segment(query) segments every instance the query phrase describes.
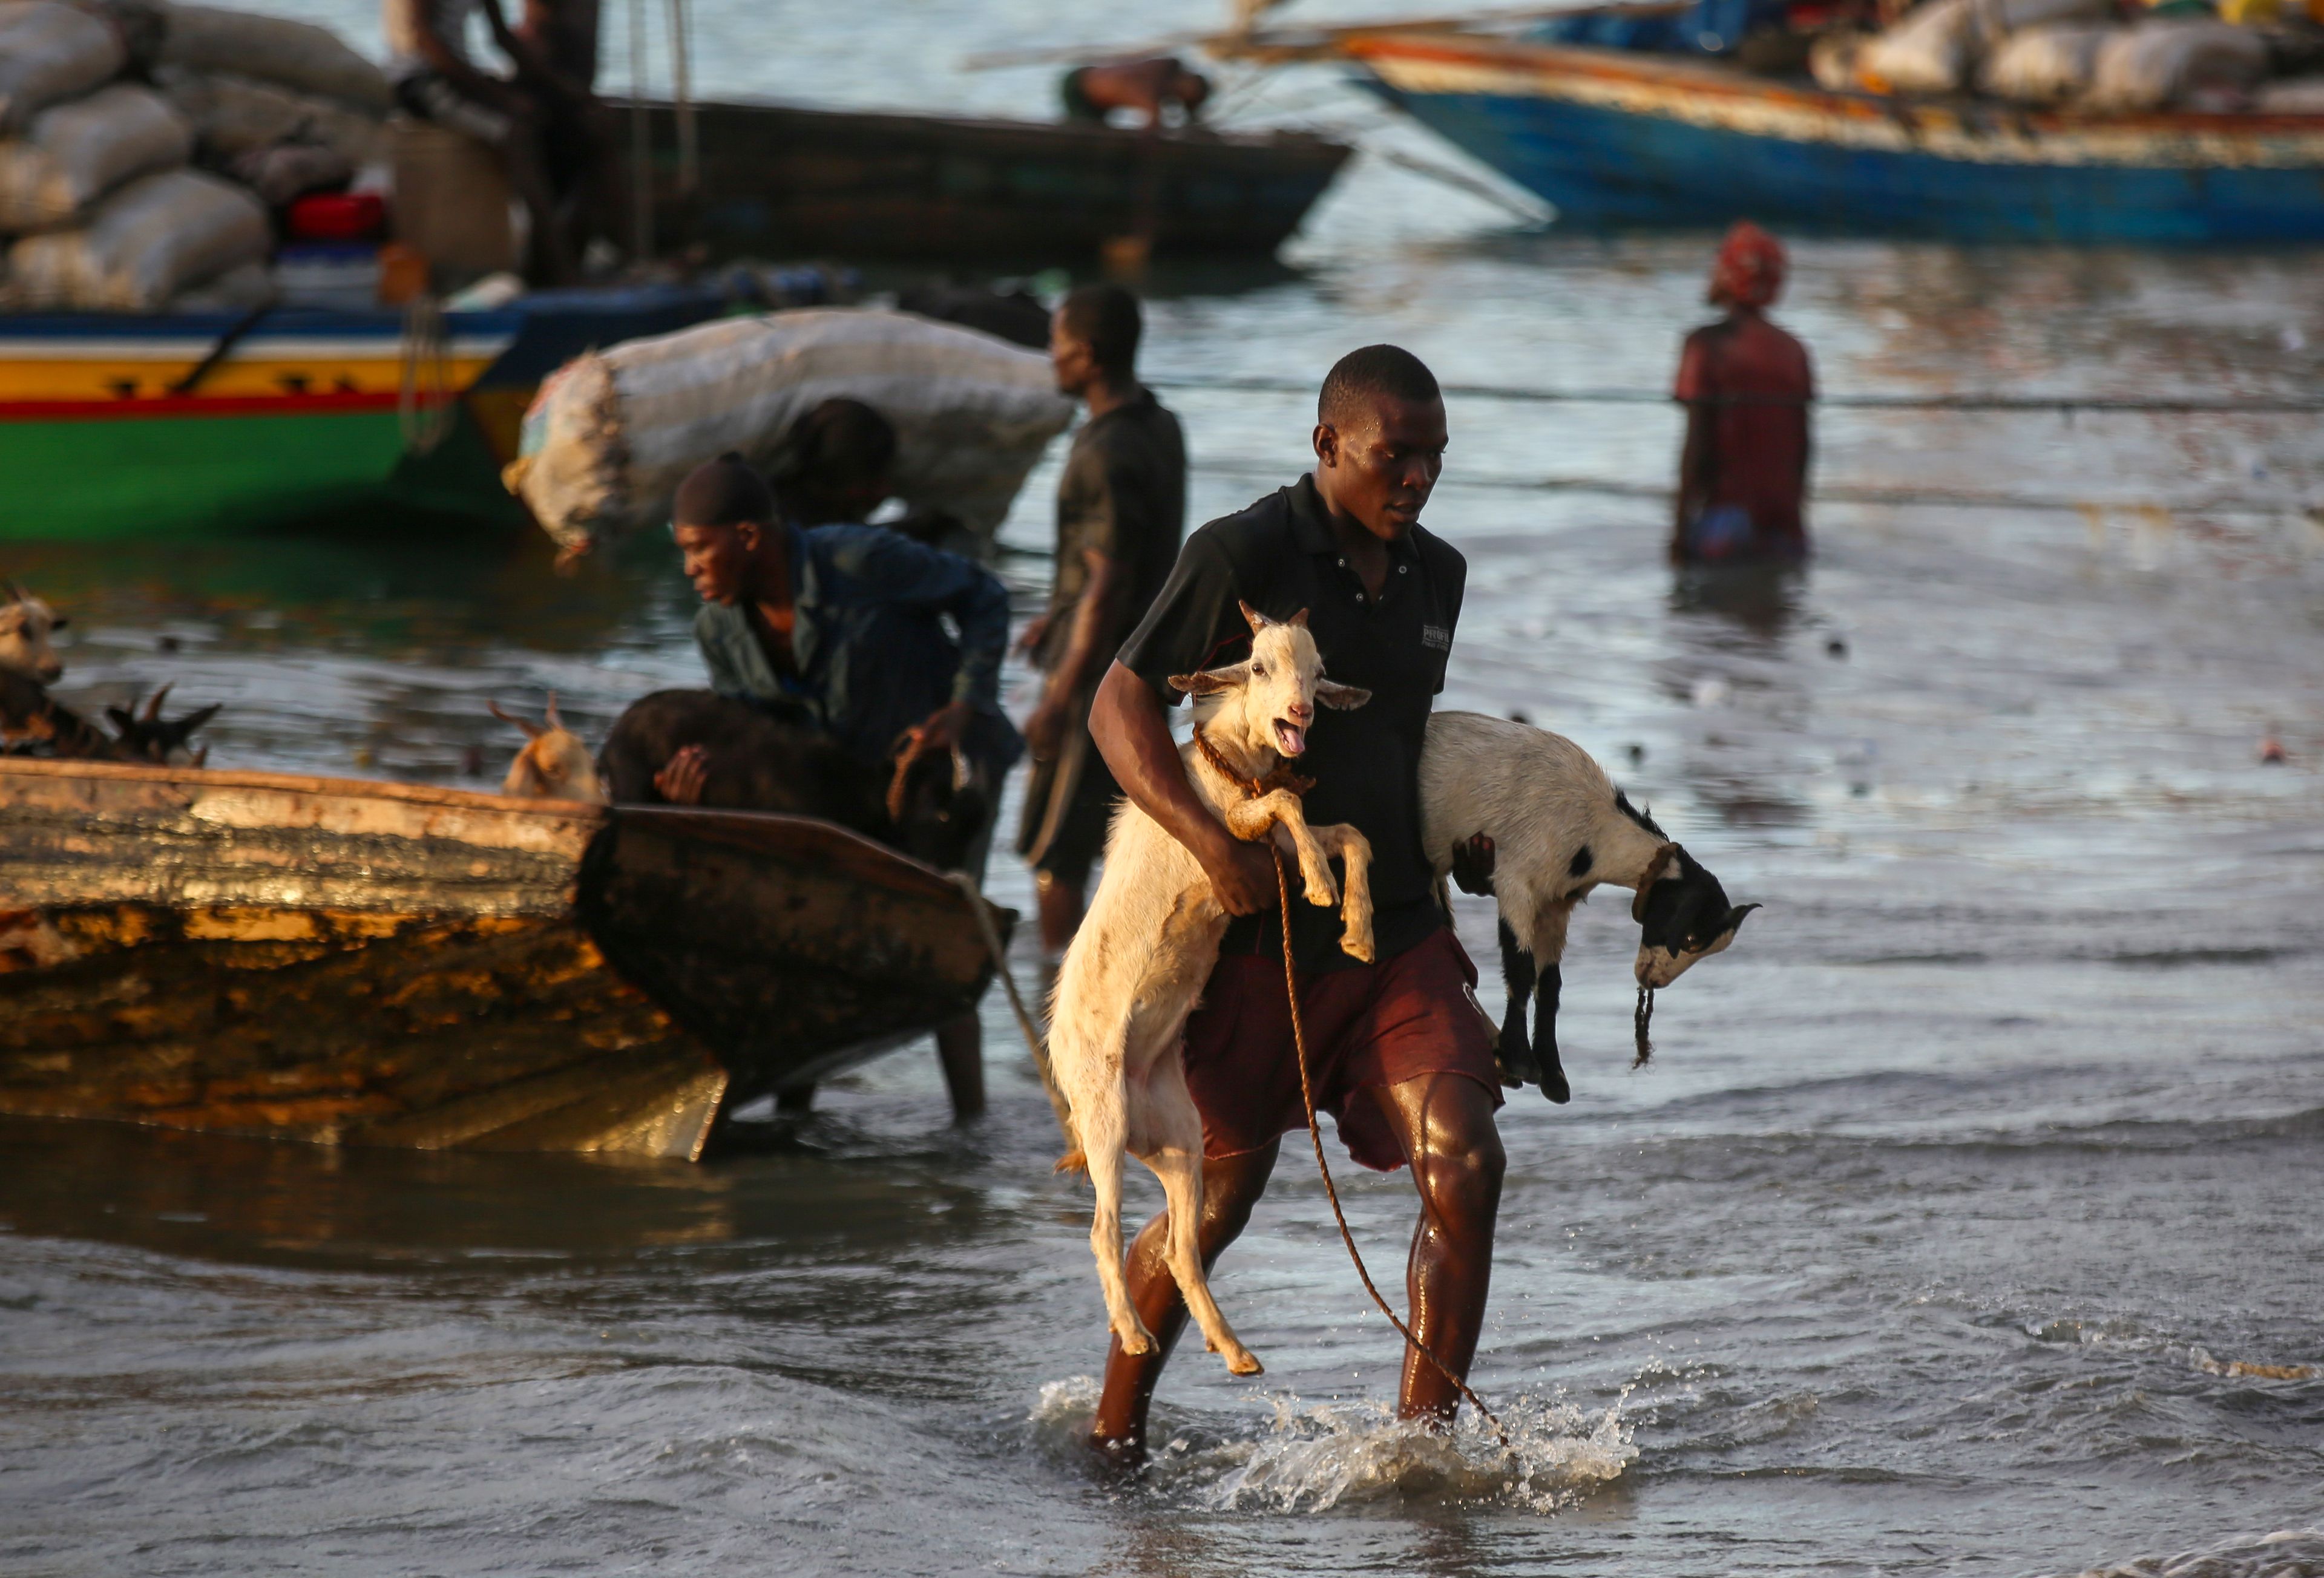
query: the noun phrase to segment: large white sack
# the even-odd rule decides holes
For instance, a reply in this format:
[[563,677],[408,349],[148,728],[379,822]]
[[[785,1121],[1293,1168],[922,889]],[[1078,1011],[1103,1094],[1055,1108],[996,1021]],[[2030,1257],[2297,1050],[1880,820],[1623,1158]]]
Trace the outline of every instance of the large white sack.
[[0,0],[0,132],[20,128],[46,106],[86,93],[113,78],[124,68],[126,57],[119,38],[103,21],[70,5],[39,0]]
[[193,131],[161,98],[146,89],[119,83],[84,97],[49,107],[33,117],[23,138],[0,142],[0,232],[40,231],[70,224],[89,204],[134,176],[183,165],[191,155]]
[[1856,61],[1860,77],[1899,93],[1951,93],[1964,87],[1985,54],[2024,30],[2067,21],[2101,19],[2109,14],[2108,0],[1930,0],[1864,46]]
[[274,84],[226,73],[200,72],[171,66],[156,73],[163,95],[192,124],[211,156],[227,160],[284,142],[317,142],[332,149],[358,167],[387,157],[385,121],[330,98],[291,91]]
[[908,505],[951,512],[988,542],[1048,442],[1070,422],[1072,405],[1056,391],[1047,357],[980,332],[899,312],[811,307],[721,321],[583,355],[545,381],[524,420],[521,454],[505,479],[561,546],[576,551],[620,533],[666,520],[678,485],[693,467],[731,449],[764,466],[791,423],[827,398],[853,397],[876,408],[896,427],[899,445],[890,481]]
[[163,63],[201,71],[224,71],[332,99],[383,115],[393,106],[392,88],[383,71],[323,27],[274,16],[198,5],[171,5],[161,58]]
[[236,185],[189,170],[144,176],[98,204],[85,227],[21,238],[10,251],[7,278],[0,285],[0,308],[157,311],[180,292],[245,262],[264,259],[272,243],[267,213],[255,197]]
[[2209,87],[2249,89],[2266,77],[2268,63],[2266,43],[2255,31],[2217,21],[2158,19],[2117,31],[2099,47],[2087,103],[2090,108],[2111,111],[2144,111],[2167,107],[2195,88]]
[[2080,96],[2090,87],[2098,52],[2105,41],[2118,30],[2104,24],[2061,24],[2028,29],[2011,37],[1988,55],[1979,73],[1979,85],[1986,93],[2014,103],[2034,105],[2054,104]]
[[2307,76],[2285,78],[2263,85],[2255,96],[2255,109],[2261,113],[2289,115],[2309,115],[2324,114],[2324,76]]

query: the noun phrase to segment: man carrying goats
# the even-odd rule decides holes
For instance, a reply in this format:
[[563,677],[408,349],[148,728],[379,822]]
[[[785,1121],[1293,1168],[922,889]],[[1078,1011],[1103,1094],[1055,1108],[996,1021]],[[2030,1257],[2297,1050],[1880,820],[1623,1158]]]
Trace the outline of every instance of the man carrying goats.
[[[1466,577],[1462,555],[1418,525],[1447,446],[1446,414],[1434,377],[1407,351],[1377,344],[1342,357],[1323,385],[1311,474],[1191,536],[1164,591],[1102,681],[1090,719],[1093,736],[1125,793],[1197,857],[1234,922],[1185,1036],[1185,1073],[1204,1124],[1203,1255],[1207,1265],[1240,1234],[1273,1170],[1282,1135],[1305,1124],[1285,986],[1276,875],[1266,846],[1235,841],[1192,791],[1162,710],[1177,700],[1167,679],[1233,662],[1250,633],[1238,601],[1280,620],[1305,610],[1332,680],[1372,692],[1364,708],[1318,714],[1300,761],[1312,821],[1352,823],[1371,843],[1377,959],[1365,966],[1341,954],[1337,914],[1303,904],[1291,908],[1299,998],[1318,1106],[1333,1114],[1351,1156],[1375,1170],[1411,1165],[1422,1207],[1406,1279],[1416,1337],[1453,1373],[1466,1373],[1480,1331],[1504,1159],[1493,1116],[1500,1096],[1486,1025],[1469,994],[1477,976],[1435,902],[1421,838],[1416,772],[1433,698],[1442,688]],[[1159,1217],[1141,1231],[1129,1258],[1130,1293],[1157,1348],[1137,1357],[1112,1344],[1093,1434],[1099,1447],[1120,1461],[1142,1457],[1150,1394],[1187,1313],[1163,1261]],[[1448,1418],[1457,1392],[1425,1357],[1406,1353],[1399,1402],[1403,1417]]]

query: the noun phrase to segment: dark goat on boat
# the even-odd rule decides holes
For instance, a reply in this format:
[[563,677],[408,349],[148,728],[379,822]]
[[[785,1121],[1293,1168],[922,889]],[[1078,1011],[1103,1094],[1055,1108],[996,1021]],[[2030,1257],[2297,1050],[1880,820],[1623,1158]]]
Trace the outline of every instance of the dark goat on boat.
[[107,715],[118,732],[110,737],[52,696],[40,682],[13,668],[0,665],[0,753],[65,759],[203,766],[208,748],[189,753],[189,737],[219,711],[216,703],[171,721],[160,718],[160,708],[171,686],[165,685],[148,702],[143,715],[117,707],[107,707]]
[[902,766],[899,751],[883,767],[862,763],[813,726],[803,707],[753,703],[705,691],[654,692],[631,706],[614,724],[599,756],[599,775],[613,803],[664,803],[654,777],[682,748],[696,745],[706,751],[707,770],[700,803],[703,807],[785,813],[833,821],[944,871],[963,867],[991,817],[991,799],[982,786],[969,781],[958,753],[928,753]]

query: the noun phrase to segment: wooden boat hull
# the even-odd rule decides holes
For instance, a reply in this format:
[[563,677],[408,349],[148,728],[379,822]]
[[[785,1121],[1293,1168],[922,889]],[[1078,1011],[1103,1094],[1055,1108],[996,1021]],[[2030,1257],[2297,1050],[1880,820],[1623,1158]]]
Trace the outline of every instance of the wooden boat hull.
[[[449,314],[439,352],[409,344],[402,312],[284,308],[246,326],[237,314],[36,314],[0,317],[0,472],[10,483],[0,539],[54,540],[199,536],[266,527],[375,504],[523,523],[524,513],[498,483],[498,467],[515,455],[521,414],[545,375],[590,345],[683,327],[718,312],[724,298],[711,290],[657,289],[543,293],[508,311]],[[232,335],[231,345],[191,392],[172,390]]]
[[2324,241],[2324,116],[2166,114],[2100,117],[1962,103],[1916,102],[1789,85],[1673,57],[1419,31],[1355,35],[1344,46],[1388,101],[1557,206],[1560,222],[1585,225],[1714,225],[1742,216],[1800,229],[1985,241],[2191,243]]
[[[699,105],[700,192],[680,191],[676,124],[667,105],[647,106],[657,241],[699,240],[717,256],[983,261],[1040,265],[1089,261],[1117,242],[1142,240],[1155,256],[1268,258],[1295,230],[1352,151],[1346,146],[1305,134],[1146,133],[1105,126],[812,110],[770,104],[714,103]],[[614,106],[627,138],[628,106]]]
[[0,761],[0,1114],[119,1120],[348,1144],[698,1156],[721,1113],[752,1096],[814,1078],[974,1005],[991,970],[961,894],[941,876],[827,823],[739,813],[591,807],[396,784],[77,763]]

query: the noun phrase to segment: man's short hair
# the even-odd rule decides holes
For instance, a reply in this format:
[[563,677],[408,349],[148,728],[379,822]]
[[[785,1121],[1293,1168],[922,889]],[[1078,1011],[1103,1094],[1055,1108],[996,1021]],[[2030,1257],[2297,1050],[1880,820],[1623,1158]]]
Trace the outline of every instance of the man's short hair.
[[775,519],[775,500],[766,480],[736,452],[730,451],[700,465],[687,475],[678,490],[673,514],[673,525],[728,528],[746,523],[767,525]]
[[1142,313],[1136,295],[1111,282],[1080,285],[1066,295],[1057,311],[1065,332],[1087,344],[1097,364],[1108,373],[1125,376],[1132,372],[1142,330]]
[[778,482],[817,492],[830,492],[884,482],[893,463],[899,441],[893,425],[872,406],[849,397],[827,399],[796,421],[781,441],[775,472]]
[[1397,345],[1380,344],[1360,348],[1342,356],[1328,372],[1318,397],[1318,422],[1339,428],[1357,420],[1369,407],[1383,399],[1417,404],[1441,400],[1441,390],[1432,372],[1416,356]]

